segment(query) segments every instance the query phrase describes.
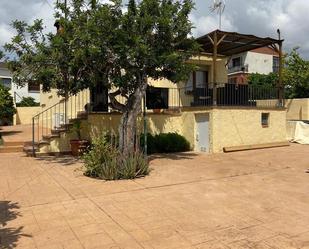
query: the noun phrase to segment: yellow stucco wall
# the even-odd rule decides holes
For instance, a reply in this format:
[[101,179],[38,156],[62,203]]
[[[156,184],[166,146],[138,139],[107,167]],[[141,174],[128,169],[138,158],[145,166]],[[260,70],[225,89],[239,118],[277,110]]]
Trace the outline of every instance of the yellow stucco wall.
[[14,125],[27,124],[32,124],[32,117],[39,113],[41,111],[41,107],[17,107],[17,112],[14,116]]
[[287,120],[309,120],[309,98],[305,98],[303,99],[288,99],[286,100],[287,114]]
[[[201,109],[193,108],[190,110],[186,110],[179,114],[155,114],[149,113],[147,118],[148,132],[155,134],[161,133],[176,132],[186,137],[190,144],[192,150],[197,150],[196,137],[197,126],[195,116],[198,114],[209,114],[209,148],[211,153],[218,153],[223,152],[223,147],[246,145],[250,145],[279,142],[287,141],[286,122],[286,114],[285,110],[253,109],[245,109],[235,108],[223,109],[225,108]],[[90,139],[97,136],[103,132],[111,132],[117,134],[121,115],[117,113],[113,114],[90,114],[87,120],[82,121],[82,138],[86,139]],[[50,145],[45,147],[40,152],[53,152],[66,151],[70,150],[69,140],[77,137],[73,133],[61,134],[61,138],[54,139]],[[264,129],[261,124],[261,113],[270,113],[269,126]],[[144,127],[141,118],[137,128],[142,132]]]
[[[267,143],[282,142],[287,140],[286,125],[286,110],[250,109],[214,109],[212,112],[212,152],[222,152],[223,148],[224,147],[246,145],[262,144]],[[269,126],[265,128],[261,125],[261,113],[269,113]]]

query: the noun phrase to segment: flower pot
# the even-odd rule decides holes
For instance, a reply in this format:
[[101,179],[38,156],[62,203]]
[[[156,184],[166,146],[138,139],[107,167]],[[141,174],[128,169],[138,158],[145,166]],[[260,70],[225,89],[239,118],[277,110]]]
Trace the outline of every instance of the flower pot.
[[153,109],[153,113],[161,113],[161,109]]
[[88,140],[71,140],[70,142],[72,155],[75,156],[79,156],[83,154],[89,145],[90,144]]

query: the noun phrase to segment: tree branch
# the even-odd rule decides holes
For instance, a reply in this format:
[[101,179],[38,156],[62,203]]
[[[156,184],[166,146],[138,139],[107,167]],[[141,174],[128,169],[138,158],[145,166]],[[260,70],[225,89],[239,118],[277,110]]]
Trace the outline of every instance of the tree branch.
[[110,93],[108,94],[110,99],[110,103],[109,104],[112,108],[120,111],[123,112],[125,111],[126,107],[123,103],[122,105],[117,99],[116,101],[116,96],[121,95],[121,92],[118,88],[118,90],[112,93]]

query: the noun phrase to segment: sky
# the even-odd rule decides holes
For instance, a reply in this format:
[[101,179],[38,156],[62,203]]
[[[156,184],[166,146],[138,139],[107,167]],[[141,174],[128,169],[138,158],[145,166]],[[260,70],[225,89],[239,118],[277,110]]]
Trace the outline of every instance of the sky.
[[[252,34],[264,37],[268,36],[277,38],[277,30],[279,27],[283,39],[285,39],[284,46],[285,51],[289,51],[295,47],[300,47],[299,51],[304,58],[309,59],[309,0],[225,0],[226,7],[222,17],[222,30],[235,32]],[[52,5],[54,0],[0,0],[0,48],[4,43],[9,41],[14,34],[14,32],[10,26],[11,21],[17,19],[31,22],[38,18],[42,18],[47,31],[54,31],[54,22]],[[210,13],[210,7],[213,3],[213,0],[195,0],[196,6],[190,17],[195,27],[192,34],[197,37],[219,28],[219,19],[216,12]]]

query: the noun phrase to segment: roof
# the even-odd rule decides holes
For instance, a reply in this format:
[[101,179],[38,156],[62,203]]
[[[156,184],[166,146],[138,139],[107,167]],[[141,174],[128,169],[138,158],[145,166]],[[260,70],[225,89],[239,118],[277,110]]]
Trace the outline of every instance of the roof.
[[229,56],[240,53],[252,50],[258,48],[268,46],[273,46],[280,43],[285,40],[279,40],[268,37],[264,38],[258,37],[253,35],[236,33],[237,32],[228,32],[219,30],[215,30],[207,34],[196,39],[202,46],[204,52],[209,53],[213,53],[213,44],[211,40],[215,40],[214,39],[215,32],[217,35],[217,41],[220,42],[217,49],[217,53],[222,55]]

